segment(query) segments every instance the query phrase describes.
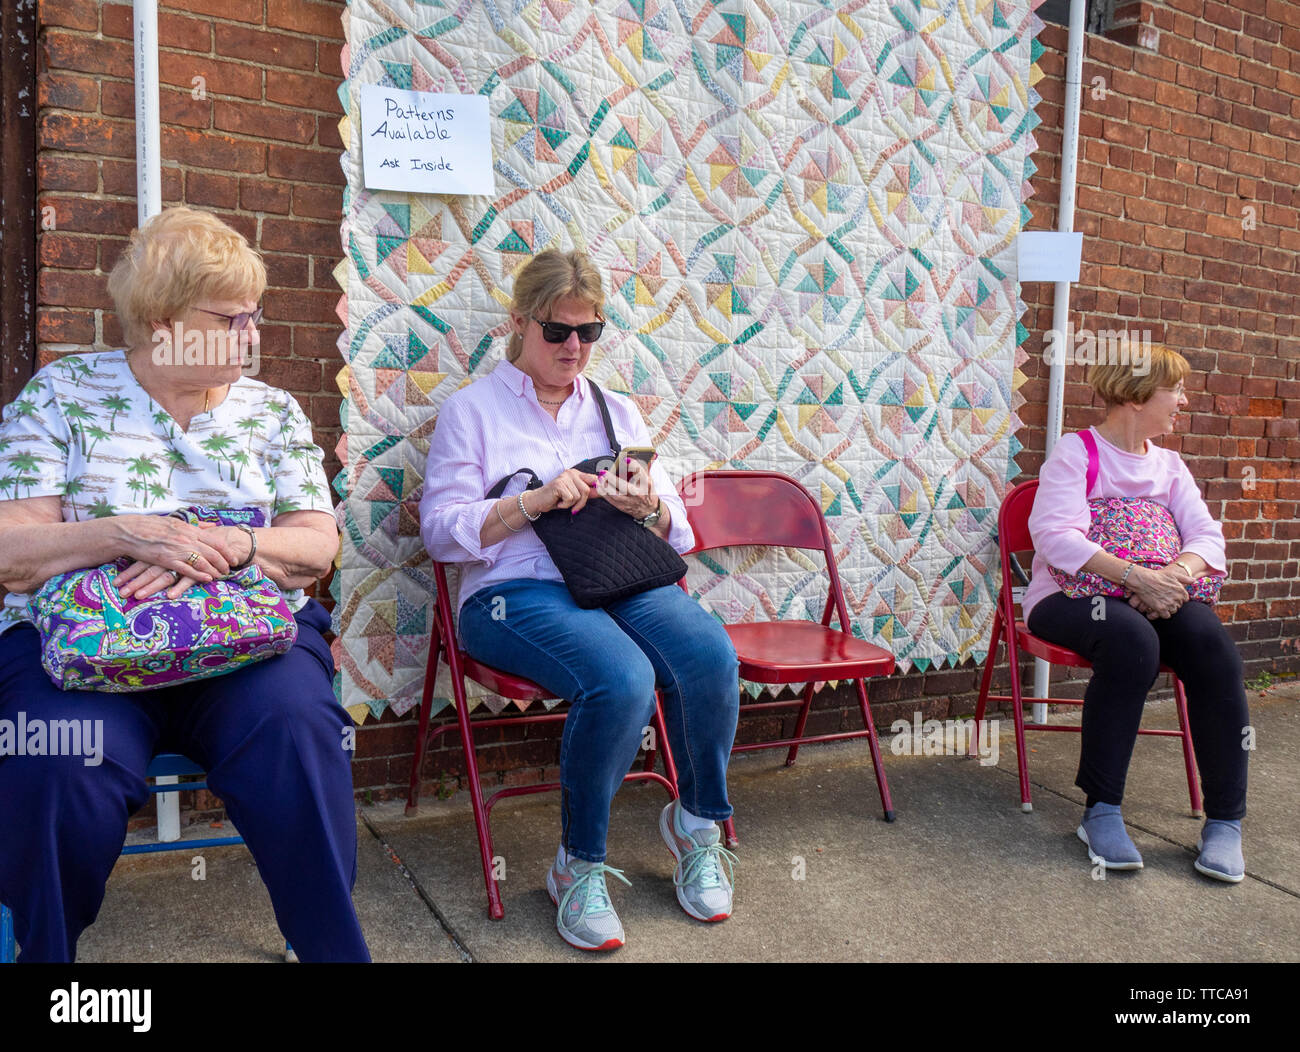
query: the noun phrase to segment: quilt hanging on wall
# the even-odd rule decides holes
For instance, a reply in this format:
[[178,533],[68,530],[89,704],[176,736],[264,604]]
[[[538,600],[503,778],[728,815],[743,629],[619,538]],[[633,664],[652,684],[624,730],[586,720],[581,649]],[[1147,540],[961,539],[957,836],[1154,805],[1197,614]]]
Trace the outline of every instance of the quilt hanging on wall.
[[[487,374],[504,353],[512,275],[533,254],[551,246],[586,250],[606,277],[608,325],[586,373],[637,400],[665,466],[675,478],[706,467],[779,470],[797,478],[820,500],[835,543],[854,632],[892,650],[904,670],[983,660],[994,608],[996,510],[1015,467],[1021,329],[1014,238],[1028,216],[1039,21],[1029,0],[878,0],[832,4],[807,0],[351,0],[345,19],[343,264],[342,471],[335,483],[346,520],[334,611],[341,700],[356,716],[407,711],[420,697],[432,607],[432,568],[419,538],[417,508],[427,447],[440,404],[458,388]],[[361,84],[486,97],[491,119],[494,192],[484,197],[368,191],[362,177]],[[695,563],[687,582],[707,607],[728,620],[821,616],[824,594],[815,563],[796,551],[741,551]]]

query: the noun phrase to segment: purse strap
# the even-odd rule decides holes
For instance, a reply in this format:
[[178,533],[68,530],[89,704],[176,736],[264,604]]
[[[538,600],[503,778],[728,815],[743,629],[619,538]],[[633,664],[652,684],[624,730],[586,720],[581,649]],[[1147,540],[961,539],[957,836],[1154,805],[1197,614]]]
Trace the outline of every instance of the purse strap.
[[540,478],[530,469],[526,468],[516,469],[516,470],[499,480],[485,495],[485,499],[499,499],[502,495],[506,486],[516,475],[523,474],[530,476],[530,481],[525,489],[540,488],[541,484]]
[[1099,472],[1099,452],[1095,437],[1090,429],[1085,429],[1077,434],[1079,434],[1088,452],[1088,462],[1086,480],[1085,496],[1090,493],[1096,482]]
[[[587,382],[597,404],[612,455],[617,456],[619,448],[605,396],[598,385],[589,380]],[[521,473],[531,476],[527,489],[539,488],[542,484],[540,478],[529,468],[520,468],[502,478],[485,494],[485,499],[499,499],[510,480]]]
[[602,421],[610,447],[611,454],[617,456],[620,448],[613,427],[605,396],[599,386],[593,382],[587,380],[590,390],[594,396],[601,415]]

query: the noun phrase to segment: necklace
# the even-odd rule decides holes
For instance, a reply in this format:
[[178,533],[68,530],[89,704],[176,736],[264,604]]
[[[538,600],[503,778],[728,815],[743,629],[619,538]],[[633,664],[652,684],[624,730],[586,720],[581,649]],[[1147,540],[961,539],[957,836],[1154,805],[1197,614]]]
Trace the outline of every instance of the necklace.
[[545,405],[558,406],[563,405],[568,398],[555,401],[547,400],[539,398],[536,400],[541,404]]

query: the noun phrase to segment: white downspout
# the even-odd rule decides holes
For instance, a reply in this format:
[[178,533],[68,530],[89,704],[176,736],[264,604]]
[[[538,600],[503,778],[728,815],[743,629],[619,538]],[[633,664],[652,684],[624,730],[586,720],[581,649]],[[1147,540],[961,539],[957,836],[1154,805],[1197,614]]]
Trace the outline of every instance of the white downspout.
[[[161,156],[160,152],[157,0],[133,0],[136,113],[136,145],[138,226],[161,211]],[[156,793],[157,837],[161,843],[180,840],[179,793]],[[155,779],[158,784],[173,784],[180,780],[175,776],[160,776]]]
[[138,224],[161,211],[161,173],[160,156],[157,0],[133,0],[136,106],[136,144]]
[[[1073,233],[1078,152],[1078,135],[1082,88],[1082,66],[1085,41],[1086,0],[1071,0],[1065,83],[1064,120],[1060,173],[1060,192],[1058,210],[1058,232]],[[1049,374],[1048,411],[1046,431],[1046,454],[1050,455],[1062,432],[1065,373],[1064,355],[1054,355]],[[1052,329],[1065,339],[1069,319],[1070,285],[1068,281],[1055,282]],[[1035,659],[1034,697],[1049,697],[1050,664],[1041,659]],[[1047,721],[1047,704],[1034,704],[1033,719],[1040,724]]]

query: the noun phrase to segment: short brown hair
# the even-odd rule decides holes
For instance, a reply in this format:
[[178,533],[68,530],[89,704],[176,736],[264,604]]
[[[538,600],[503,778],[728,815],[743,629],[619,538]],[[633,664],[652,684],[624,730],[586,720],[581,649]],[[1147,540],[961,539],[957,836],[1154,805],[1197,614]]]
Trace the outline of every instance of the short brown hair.
[[[586,254],[576,250],[565,252],[558,249],[548,249],[531,258],[519,271],[514,281],[511,311],[528,318],[548,315],[552,306],[561,299],[573,298],[590,305],[598,316],[603,316],[604,292],[600,273]],[[522,351],[522,335],[513,331],[507,349],[507,359],[513,363]]]
[[1190,365],[1182,355],[1161,344],[1153,344],[1151,350],[1147,371],[1140,375],[1135,370],[1135,363],[1099,363],[1091,366],[1086,380],[1108,408],[1125,404],[1145,404],[1159,387],[1173,388],[1190,373]]
[[179,205],[151,217],[132,233],[107,282],[129,347],[149,342],[152,322],[172,320],[204,299],[260,299],[267,283],[265,267],[260,255],[249,246],[244,236],[209,212]]

